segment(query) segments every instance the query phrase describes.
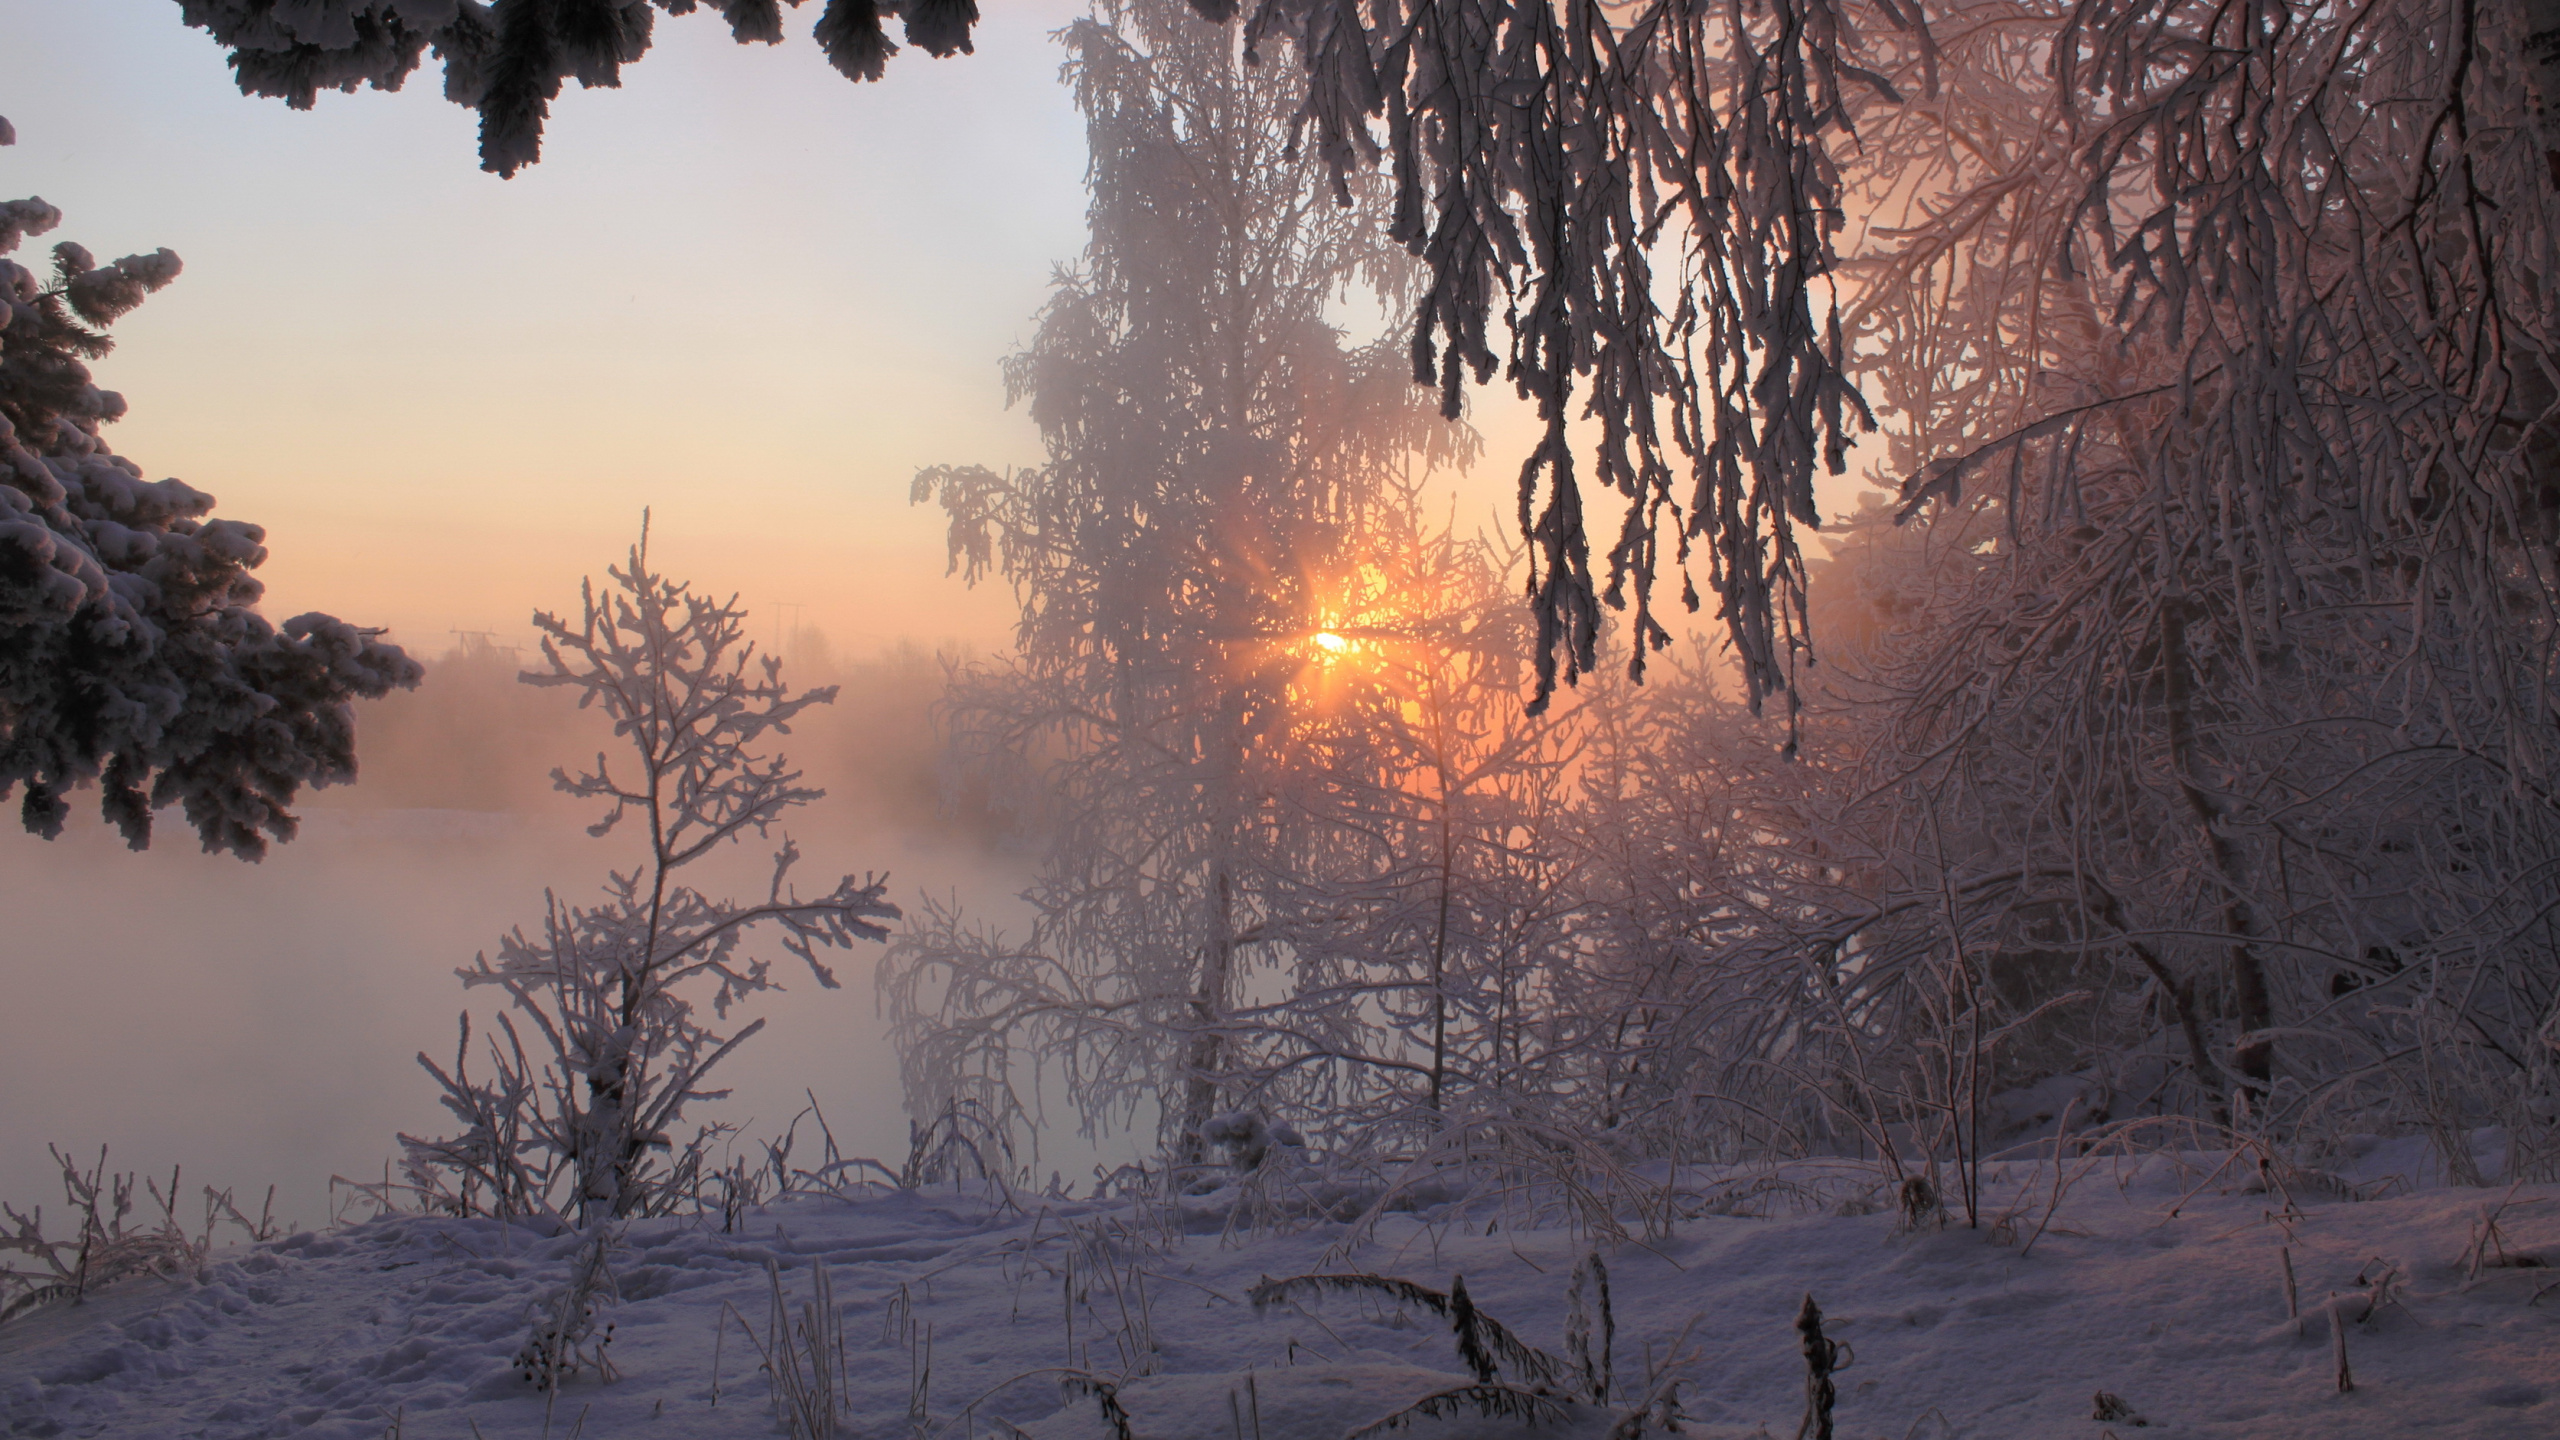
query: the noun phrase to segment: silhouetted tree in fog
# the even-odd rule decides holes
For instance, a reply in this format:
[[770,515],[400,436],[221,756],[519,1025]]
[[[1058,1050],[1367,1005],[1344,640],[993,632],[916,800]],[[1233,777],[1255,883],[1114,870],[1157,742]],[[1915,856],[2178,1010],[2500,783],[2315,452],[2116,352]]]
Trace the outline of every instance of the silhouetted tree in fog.
[[513,931],[459,974],[466,986],[494,986],[509,998],[487,1043],[485,1079],[472,1078],[468,1015],[451,1071],[420,1055],[462,1131],[450,1137],[403,1137],[410,1191],[427,1206],[452,1213],[568,1217],[580,1224],[668,1212],[697,1195],[709,1146],[726,1130],[704,1126],[683,1143],[674,1134],[692,1104],[726,1095],[705,1086],[712,1069],[765,1026],[761,1018],[724,1037],[700,1018],[704,1002],[722,1019],[739,999],[779,988],[749,943],[771,934],[827,989],[838,983],[816,952],[886,937],[878,921],[898,917],[881,878],[840,875],[826,891],[804,898],[788,880],[801,854],[786,834],[775,851],[767,895],[744,903],[685,884],[688,868],[751,835],[762,841],[790,812],[823,798],[781,754],[757,751],[807,708],[835,701],[834,687],[792,693],[774,656],[757,657],[745,637],[745,611],[651,570],[644,531],[603,597],[587,584],[576,620],[536,612],[544,665],[519,677],[527,684],[568,690],[611,722],[619,757],[597,756],[593,769],[552,771],[560,792],[609,806],[588,832],[601,838],[627,821],[645,833],[646,860],[609,878],[600,904],[571,905],[548,893],[541,935]]
[[1448,456],[1456,438],[1403,380],[1391,348],[1350,349],[1325,317],[1326,304],[1359,280],[1390,287],[1405,273],[1365,219],[1316,195],[1287,151],[1287,108],[1276,86],[1244,65],[1231,32],[1198,26],[1162,0],[1140,0],[1068,30],[1069,74],[1092,143],[1091,239],[1080,267],[1063,272],[1031,345],[1008,362],[1009,388],[1043,430],[1047,464],[1004,476],[975,467],[926,470],[915,491],[949,511],[954,567],[1009,580],[1023,603],[1015,661],[958,675],[949,709],[964,755],[995,765],[1058,764],[1061,826],[1032,897],[1042,919],[1026,950],[1000,946],[950,913],[932,912],[899,943],[901,1015],[950,1017],[906,1048],[928,1098],[966,1074],[1005,1084],[1014,1046],[1038,1049],[1041,1030],[1090,1121],[1159,1101],[1168,1141],[1196,1161],[1233,1057],[1229,1013],[1274,955],[1270,908],[1276,878],[1305,868],[1309,831],[1290,822],[1292,735],[1308,716],[1298,685],[1355,579],[1367,526],[1410,500],[1392,479],[1418,453]]

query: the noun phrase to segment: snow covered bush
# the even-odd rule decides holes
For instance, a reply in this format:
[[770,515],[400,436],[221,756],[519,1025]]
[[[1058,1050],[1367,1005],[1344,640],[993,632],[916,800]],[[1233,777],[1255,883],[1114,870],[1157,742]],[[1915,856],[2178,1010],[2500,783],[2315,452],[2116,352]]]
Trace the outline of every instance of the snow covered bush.
[[179,258],[166,249],[101,265],[78,244],[55,245],[48,278],[6,257],[59,222],[57,209],[33,198],[0,203],[0,799],[23,786],[20,815],[30,833],[58,836],[69,812],[68,791],[98,785],[102,812],[137,850],[149,844],[154,810],[177,804],[205,848],[254,859],[297,832],[290,806],[303,786],[351,782],[357,774],[351,702],[415,684],[421,669],[379,634],[315,612],[272,624],[255,609],[263,588],[251,573],[267,557],[260,526],[213,516],[214,498],[175,479],[145,481],[141,467],[108,448],[100,429],[126,412],[123,397],[97,387],[86,364],[113,348],[104,328],[177,277]]
[[782,757],[753,749],[809,707],[834,701],[833,687],[792,694],[780,678],[780,662],[744,641],[744,610],[696,593],[650,569],[644,533],[602,599],[589,582],[576,621],[536,612],[547,668],[523,674],[524,683],[569,688],[611,720],[625,755],[579,772],[553,771],[557,789],[610,806],[588,833],[602,838],[628,819],[645,828],[646,856],[633,870],[611,872],[601,903],[579,906],[548,895],[541,934],[513,931],[459,974],[467,987],[495,986],[509,1001],[488,1044],[489,1079],[471,1078],[469,1015],[451,1071],[420,1055],[463,1131],[448,1138],[402,1137],[410,1180],[424,1203],[457,1213],[566,1218],[578,1223],[668,1213],[701,1182],[710,1129],[680,1144],[674,1133],[689,1106],[727,1093],[702,1088],[715,1065],[765,1026],[761,1018],[724,1037],[700,1018],[703,1003],[721,1018],[742,997],[780,988],[743,947],[758,932],[769,933],[827,989],[838,983],[817,952],[887,935],[877,921],[898,917],[882,878],[841,876],[826,893],[804,899],[787,881],[800,852],[786,835],[775,855],[767,895],[752,903],[708,895],[680,882],[684,870],[751,832],[761,839],[790,811],[821,798]]

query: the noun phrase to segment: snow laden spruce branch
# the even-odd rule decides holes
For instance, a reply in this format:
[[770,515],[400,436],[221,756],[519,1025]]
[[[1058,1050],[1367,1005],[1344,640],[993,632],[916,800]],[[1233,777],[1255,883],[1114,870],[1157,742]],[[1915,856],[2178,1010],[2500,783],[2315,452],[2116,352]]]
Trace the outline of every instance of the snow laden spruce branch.
[[467,987],[494,986],[509,999],[487,1044],[488,1078],[471,1079],[469,1014],[451,1071],[421,1054],[463,1132],[440,1140],[403,1136],[410,1180],[423,1204],[460,1213],[596,1221],[660,1214],[695,1196],[715,1129],[677,1140],[687,1107],[727,1093],[703,1088],[712,1069],[764,1026],[761,1018],[724,1037],[699,1017],[703,1003],[722,1018],[738,1000],[780,987],[745,947],[758,932],[772,933],[828,989],[838,983],[818,953],[887,935],[877,921],[898,917],[880,878],[841,877],[827,893],[805,898],[788,882],[799,848],[783,838],[764,899],[748,902],[706,894],[680,881],[686,868],[821,797],[781,755],[758,749],[808,707],[833,701],[833,688],[791,693],[773,656],[755,656],[736,603],[713,600],[649,568],[646,526],[603,597],[589,583],[575,621],[537,612],[546,668],[523,675],[525,683],[569,689],[610,721],[622,755],[552,775],[561,792],[611,806],[588,832],[602,838],[627,822],[645,829],[646,859],[632,870],[611,872],[601,903],[577,906],[548,894],[540,934],[512,931],[460,975]]
[[[180,259],[167,248],[102,264],[75,242],[54,245],[49,278],[9,258],[28,237],[54,230],[61,212],[38,197],[0,202],[0,799],[20,788],[19,819],[30,833],[57,838],[70,815],[69,792],[96,785],[102,814],[135,850],[149,845],[155,811],[176,804],[205,850],[256,860],[299,828],[290,806],[304,787],[349,783],[356,775],[352,702],[416,685],[422,668],[380,634],[315,612],[272,623],[256,610],[264,588],[252,573],[268,556],[261,526],[213,515],[215,498],[176,479],[146,480],[140,466],[109,448],[102,429],[127,413],[123,396],[97,386],[88,365],[115,347],[107,329],[179,276]],[[0,119],[0,145],[15,138]]]

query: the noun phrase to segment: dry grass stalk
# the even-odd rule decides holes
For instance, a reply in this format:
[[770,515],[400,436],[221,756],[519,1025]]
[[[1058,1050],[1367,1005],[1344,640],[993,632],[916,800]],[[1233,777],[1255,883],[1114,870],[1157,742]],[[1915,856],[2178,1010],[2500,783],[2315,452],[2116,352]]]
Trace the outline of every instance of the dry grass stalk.
[[[2494,1204],[2482,1204],[2465,1253],[2466,1283],[2477,1283],[2484,1270],[2507,1268],[2540,1268],[2546,1263],[2538,1256],[2528,1253],[2510,1251],[2501,1221],[2508,1209],[2516,1204],[2519,1182]],[[2537,1199],[2523,1204],[2542,1203]]]
[[620,1298],[610,1262],[621,1235],[615,1230],[600,1227],[581,1247],[568,1282],[547,1305],[533,1306],[531,1335],[515,1357],[515,1365],[527,1381],[555,1398],[561,1384],[583,1370],[592,1369],[600,1380],[611,1381],[619,1374],[607,1356],[615,1328],[611,1323],[598,1324],[604,1307]]
[[1797,1434],[1797,1440],[1835,1440],[1833,1411],[1836,1400],[1836,1387],[1832,1376],[1847,1365],[1842,1344],[1826,1337],[1822,1328],[1822,1311],[1808,1292],[1795,1322],[1807,1366],[1806,1409]]
[[1421,1308],[1450,1322],[1461,1360],[1469,1366],[1479,1385],[1493,1385],[1501,1368],[1507,1365],[1523,1382],[1543,1389],[1566,1374],[1566,1367],[1554,1357],[1519,1339],[1512,1331],[1474,1305],[1461,1277],[1453,1277],[1451,1289],[1445,1294],[1409,1280],[1364,1273],[1329,1273],[1263,1280],[1248,1295],[1257,1311],[1297,1293],[1368,1295]]
[[0,1231],[0,1254],[15,1250],[42,1263],[41,1271],[0,1266],[0,1323],[53,1300],[82,1298],[92,1289],[142,1275],[175,1278],[200,1271],[212,1251],[217,1226],[230,1223],[256,1243],[275,1237],[272,1186],[259,1219],[252,1221],[238,1208],[230,1191],[203,1187],[205,1210],[201,1229],[192,1235],[175,1214],[183,1169],[175,1168],[165,1193],[154,1180],[142,1179],[141,1188],[163,1212],[157,1224],[145,1229],[127,1225],[135,1209],[136,1174],[107,1171],[107,1148],[102,1146],[98,1162],[84,1170],[57,1146],[48,1149],[60,1169],[67,1205],[77,1222],[75,1235],[58,1241],[45,1236],[42,1206],[25,1213],[0,1203],[8,1228]]
[[837,1440],[846,1379],[846,1354],[840,1313],[833,1299],[831,1279],[823,1262],[812,1261],[813,1294],[794,1311],[777,1262],[767,1260],[771,1299],[766,1337],[759,1341],[751,1328],[746,1331],[758,1347],[774,1401],[790,1440]]
[[[723,1320],[734,1318],[759,1357],[759,1367],[768,1376],[769,1396],[790,1440],[835,1440],[842,1433],[837,1424],[846,1389],[847,1361],[839,1311],[833,1300],[831,1280],[823,1263],[813,1261],[813,1296],[794,1313],[778,1264],[768,1259],[770,1302],[766,1332],[762,1336],[734,1306],[723,1305]],[[715,1351],[715,1405],[717,1392]]]
[[1103,1419],[1111,1428],[1113,1440],[1134,1440],[1130,1416],[1118,1396],[1118,1386],[1105,1378],[1082,1371],[1070,1371],[1062,1381],[1062,1389],[1067,1397],[1088,1396],[1095,1399]]

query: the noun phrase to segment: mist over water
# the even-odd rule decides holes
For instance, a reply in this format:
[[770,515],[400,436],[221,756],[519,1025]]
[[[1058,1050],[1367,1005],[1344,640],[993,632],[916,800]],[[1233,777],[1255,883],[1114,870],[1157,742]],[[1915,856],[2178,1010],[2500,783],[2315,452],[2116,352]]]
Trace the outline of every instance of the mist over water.
[[[0,0],[0,89],[21,140],[5,152],[12,196],[40,192],[67,212],[60,234],[110,254],[168,244],[188,260],[183,280],[123,321],[98,376],[134,403],[110,437],[152,475],[179,475],[269,529],[268,618],[315,607],[392,633],[425,660],[461,625],[525,639],[525,602],[568,609],[580,574],[599,574],[648,504],[670,572],[746,602],[759,641],[789,633],[787,679],[846,688],[785,744],[829,798],[791,818],[804,892],[847,872],[888,871],[899,904],[931,888],[1017,935],[1030,864],[990,821],[943,814],[941,757],[927,717],[943,678],[930,648],[881,648],[890,634],[991,641],[1011,630],[1007,587],[946,582],[942,517],[906,498],[918,464],[1021,461],[1039,452],[1027,412],[1001,408],[997,360],[1025,336],[1059,262],[1083,245],[1085,143],[1048,34],[1086,7],[1039,0],[986,27],[967,62],[901,66],[881,85],[848,87],[811,46],[738,47],[712,19],[660,26],[653,60],[617,91],[570,91],[554,120],[554,165],[503,185],[469,164],[472,121],[424,83],[300,113],[240,97],[217,51],[154,0]],[[521,652],[488,649],[436,658],[421,690],[358,707],[360,784],[301,796],[304,834],[255,865],[200,854],[181,817],[163,811],[153,849],[131,854],[78,792],[68,833],[50,844],[0,822],[0,1200],[58,1204],[49,1142],[113,1166],[234,1188],[249,1205],[274,1183],[282,1216],[323,1222],[330,1174],[379,1178],[399,1131],[445,1133],[419,1050],[451,1064],[457,1010],[491,1015],[495,990],[464,992],[452,973],[512,926],[538,926],[546,887],[582,904],[637,847],[583,833],[601,811],[552,793],[549,769],[589,761],[608,737],[562,695],[513,683]],[[896,1071],[871,994],[876,944],[836,957],[843,989],[827,992],[776,952],[783,985],[739,1015],[771,1022],[718,1072],[737,1097],[699,1116],[777,1129],[815,1092],[844,1150],[896,1159],[907,1145]],[[1465,528],[1504,526],[1516,457],[1537,435],[1534,409],[1494,390],[1470,401],[1494,458],[1451,501]],[[703,888],[761,894],[770,848],[748,844],[694,875]],[[721,304],[700,302],[685,277],[721,275],[749,254],[756,283]],[[775,135],[864,135],[820,167]],[[1036,1168],[1082,1174],[1084,1147],[1046,1134]],[[1386,325],[1386,310],[1343,299],[1331,318],[1362,335]],[[668,353],[723,357],[685,370],[682,405],[664,389]],[[669,194],[694,197],[684,225],[663,225]],[[801,617],[835,626],[837,655]]]
[[[398,1133],[443,1134],[452,1126],[415,1054],[452,1064],[460,1010],[473,1010],[476,1050],[498,991],[464,992],[453,972],[513,925],[538,930],[547,885],[567,903],[590,903],[611,867],[636,864],[641,851],[631,834],[586,835],[603,808],[553,793],[548,770],[591,761],[610,731],[564,693],[515,683],[524,653],[483,647],[434,661],[420,690],[358,708],[360,783],[302,797],[303,834],[256,865],[198,853],[191,834],[164,812],[152,850],[134,854],[87,809],[52,843],[10,829],[0,887],[11,980],[0,1075],[0,1199],[58,1205],[60,1190],[49,1142],[91,1162],[104,1142],[113,1169],[157,1173],[183,1163],[185,1195],[202,1183],[235,1189],[250,1209],[274,1183],[278,1217],[311,1225],[328,1219],[330,1175],[380,1179]],[[1024,869],[982,794],[945,797],[930,713],[944,673],[936,657],[913,646],[842,664],[813,631],[796,637],[786,681],[842,686],[839,704],[812,710],[777,747],[830,794],[788,820],[804,855],[792,876],[803,891],[824,890],[837,874],[885,871],[902,906],[924,890],[960,891],[1000,916]],[[823,990],[795,958],[770,950],[784,993],[755,997],[721,1029],[771,1022],[714,1073],[736,1095],[691,1117],[740,1123],[750,1136],[778,1132],[814,1093],[843,1151],[897,1161],[908,1144],[896,1065],[872,997],[876,943],[831,958],[842,989]],[[710,893],[762,894],[774,846],[749,841],[696,868],[693,883]]]

